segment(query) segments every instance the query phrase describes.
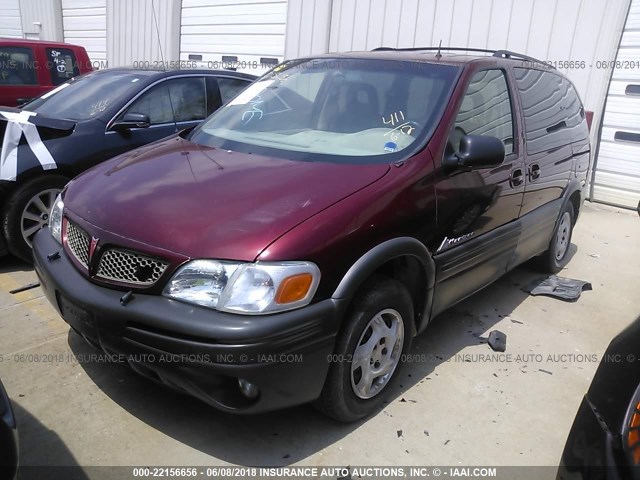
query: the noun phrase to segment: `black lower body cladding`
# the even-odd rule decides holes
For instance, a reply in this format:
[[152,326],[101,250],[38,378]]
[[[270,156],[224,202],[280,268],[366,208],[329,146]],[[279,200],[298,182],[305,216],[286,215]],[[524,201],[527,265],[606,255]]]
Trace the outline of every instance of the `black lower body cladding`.
[[[195,396],[221,410],[238,413],[257,413],[310,402],[320,395],[327,373],[343,308],[339,301],[325,300],[298,310],[273,315],[249,316],[229,314],[180,302],[157,295],[136,294],[124,307],[120,302],[123,292],[93,284],[73,266],[65,254],[50,262],[46,256],[62,249],[46,228],[36,235],[34,242],[34,265],[46,296],[70,326],[96,348],[125,361],[138,373]],[[239,378],[259,388],[256,395],[244,395],[238,385]]]

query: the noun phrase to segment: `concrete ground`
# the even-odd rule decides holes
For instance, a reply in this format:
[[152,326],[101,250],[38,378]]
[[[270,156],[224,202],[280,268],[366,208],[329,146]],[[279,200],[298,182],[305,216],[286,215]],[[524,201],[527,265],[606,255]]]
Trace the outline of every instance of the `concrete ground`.
[[[550,298],[529,296],[520,289],[540,275],[523,266],[441,316],[414,343],[413,362],[406,367],[386,409],[373,417],[352,425],[336,424],[308,406],[252,417],[238,417],[222,414],[196,400],[161,388],[138,376],[122,365],[72,360],[94,352],[58,316],[38,288],[14,295],[8,293],[11,289],[37,280],[30,267],[10,261],[0,266],[0,376],[14,404],[20,431],[22,463],[26,465],[294,465],[557,465],[579,403],[610,340],[640,314],[639,276],[640,266],[640,217],[634,212],[586,203],[574,233],[571,263],[561,275],[590,281],[594,287],[573,304]],[[478,339],[496,328],[507,334],[507,356],[496,360],[488,346]]]

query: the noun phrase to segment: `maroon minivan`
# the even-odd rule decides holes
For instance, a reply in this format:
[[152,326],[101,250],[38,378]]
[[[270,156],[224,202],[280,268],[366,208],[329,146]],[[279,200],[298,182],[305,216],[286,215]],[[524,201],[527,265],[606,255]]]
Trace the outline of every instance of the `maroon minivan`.
[[572,230],[582,205],[591,154],[585,111],[570,80],[537,60],[507,51],[489,52],[420,48],[337,54],[288,61],[274,68],[195,128],[102,163],[71,181],[55,202],[48,225],[34,239],[34,265],[46,295],[67,323],[92,345],[127,361],[135,371],[232,413],[252,413],[314,401],[321,410],[342,422],[361,418],[378,409],[414,338],[435,316],[533,256],[546,271],[557,272],[567,263]]
[[13,107],[21,105],[41,96],[50,90],[76,76],[94,70],[84,47],[58,42],[16,39],[10,38],[0,38],[0,105]]

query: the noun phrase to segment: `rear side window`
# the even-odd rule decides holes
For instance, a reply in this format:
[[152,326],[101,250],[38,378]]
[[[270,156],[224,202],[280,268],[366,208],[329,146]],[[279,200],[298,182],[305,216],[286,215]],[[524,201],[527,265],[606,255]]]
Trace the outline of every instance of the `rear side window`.
[[74,53],[71,49],[65,48],[47,48],[46,51],[47,63],[47,67],[50,71],[52,84],[56,86],[61,84],[80,74],[77,61]]
[[225,103],[234,97],[248,86],[250,82],[243,80],[236,79],[230,78],[225,78],[219,77],[217,80],[221,96],[222,103]]
[[0,85],[10,86],[29,85],[37,85],[37,80],[33,52],[31,48],[24,47],[0,46]]
[[565,78],[555,73],[531,69],[519,68],[513,68],[523,108],[526,136],[526,147],[528,155],[564,146],[573,142],[586,139],[589,135],[584,108],[572,84]]
[[495,69],[481,71],[475,74],[471,80],[455,121],[454,128],[450,135],[450,145],[456,153],[459,148],[460,139],[466,135],[481,135],[497,137],[504,142],[506,154],[513,153],[513,123],[511,103],[504,71]]

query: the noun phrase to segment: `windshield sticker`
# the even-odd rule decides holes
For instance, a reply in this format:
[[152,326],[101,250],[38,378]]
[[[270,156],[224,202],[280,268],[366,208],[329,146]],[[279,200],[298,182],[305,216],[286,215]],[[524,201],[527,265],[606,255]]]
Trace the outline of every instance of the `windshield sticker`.
[[387,152],[391,153],[395,152],[397,148],[397,144],[393,142],[386,142],[384,146],[384,151]]
[[2,143],[2,149],[0,152],[0,180],[15,181],[17,176],[17,161],[18,147],[23,133],[29,146],[44,170],[56,169],[57,165],[48,149],[41,140],[37,127],[31,121],[32,117],[36,117],[36,113],[27,111],[12,112],[6,111],[0,111],[0,119],[7,120],[7,125]]
[[267,80],[265,81],[260,81],[252,84],[243,91],[229,103],[229,106],[245,105],[261,94],[262,92],[274,82],[274,80]]

